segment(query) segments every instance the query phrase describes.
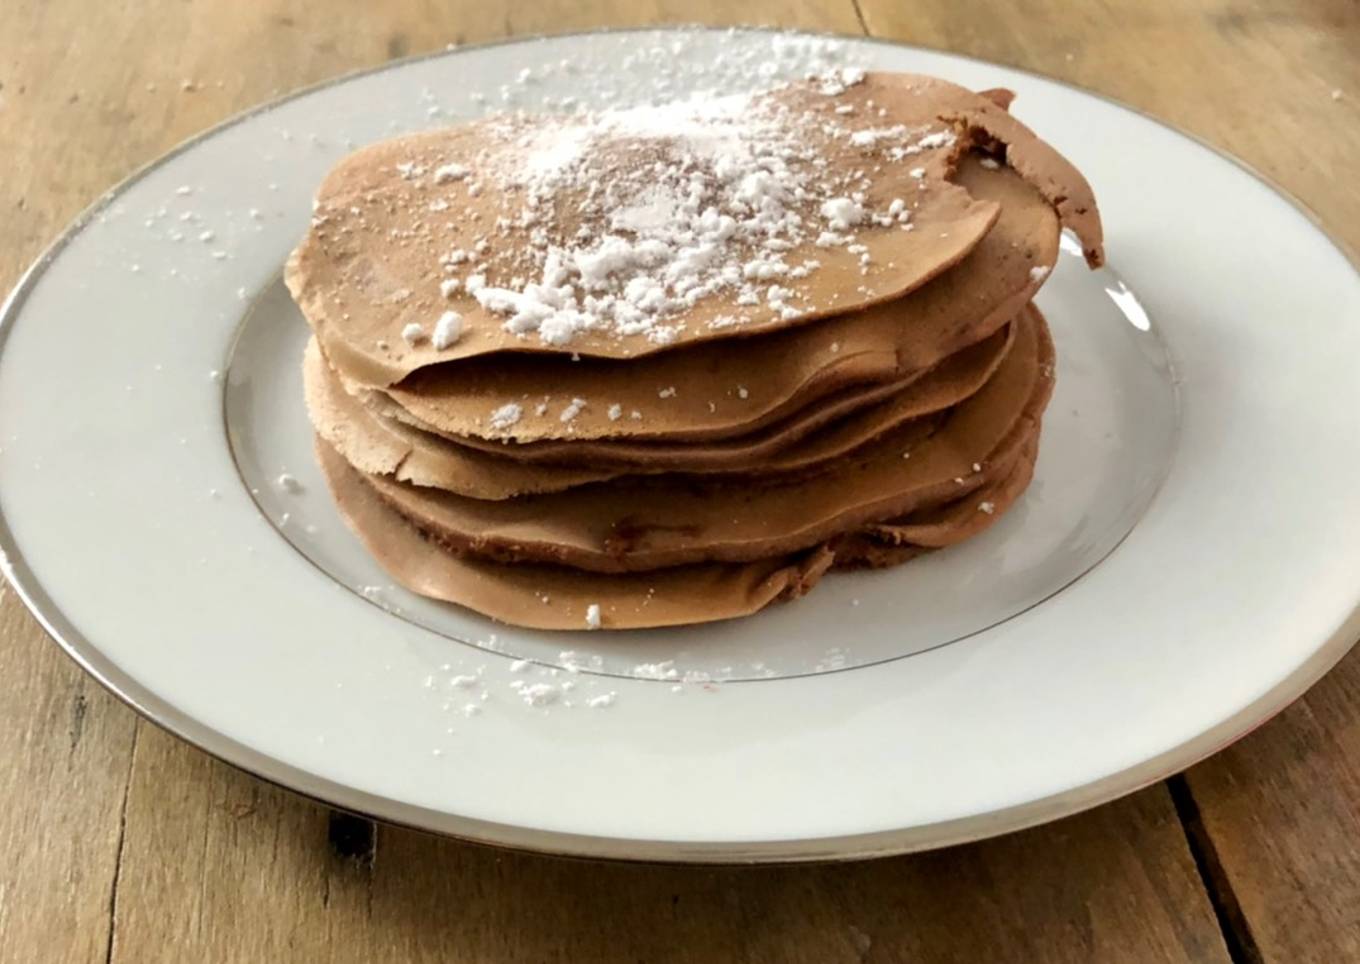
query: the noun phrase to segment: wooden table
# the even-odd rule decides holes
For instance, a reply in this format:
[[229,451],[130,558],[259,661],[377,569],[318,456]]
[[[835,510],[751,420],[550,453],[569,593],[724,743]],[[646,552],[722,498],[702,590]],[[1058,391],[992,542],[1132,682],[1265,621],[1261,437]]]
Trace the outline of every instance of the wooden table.
[[[602,865],[500,853],[336,815],[217,763],[139,719],[83,675],[40,631],[8,589],[0,588],[0,959],[7,961],[584,961],[965,961],[1358,960],[1360,948],[1360,651],[1270,725],[1186,774],[1080,816],[1005,838],[931,854],[851,865],[770,869],[707,869]],[[4,289],[81,208],[127,173],[220,118],[302,84],[447,44],[515,34],[670,21],[753,22],[897,38],[1037,70],[1128,101],[1236,153],[1299,195],[1341,239],[1360,248],[1360,6],[1352,0],[979,0],[753,0],[741,5],[710,0],[445,0],[240,0],[236,2],[7,0],[0,15],[1,285]]]

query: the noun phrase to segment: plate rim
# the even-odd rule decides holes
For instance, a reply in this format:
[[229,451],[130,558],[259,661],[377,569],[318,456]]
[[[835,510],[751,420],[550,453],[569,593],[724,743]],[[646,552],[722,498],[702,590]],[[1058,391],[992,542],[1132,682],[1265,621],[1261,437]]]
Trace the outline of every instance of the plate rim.
[[[1287,708],[1342,659],[1360,637],[1360,599],[1334,632],[1285,678],[1227,719],[1138,764],[1052,795],[992,811],[931,823],[858,834],[795,840],[709,843],[608,837],[517,826],[449,813],[371,793],[316,775],[253,749],[183,712],[113,664],[90,639],[74,627],[32,573],[0,508],[0,568],[24,606],[59,648],[108,692],[147,721],[227,765],[326,806],[376,819],[388,824],[517,851],[621,861],[699,863],[795,863],[857,860],[952,846],[1036,826],[1116,800],[1188,768],[1253,731]],[[1098,99],[1173,132],[1240,168],[1300,212],[1359,274],[1360,259],[1350,245],[1333,235],[1312,207],[1252,165],[1199,136],[1118,99],[1036,71],[939,48],[876,37],[787,28],[662,24],[521,35],[443,48],[341,73],[240,111],[195,134],[135,170],[98,195],[38,255],[0,305],[0,352],[44,272],[89,223],[133,184],[213,135],[306,95],[362,77],[469,50],[606,34],[711,33],[786,34],[944,54],[977,64],[1000,66]]]

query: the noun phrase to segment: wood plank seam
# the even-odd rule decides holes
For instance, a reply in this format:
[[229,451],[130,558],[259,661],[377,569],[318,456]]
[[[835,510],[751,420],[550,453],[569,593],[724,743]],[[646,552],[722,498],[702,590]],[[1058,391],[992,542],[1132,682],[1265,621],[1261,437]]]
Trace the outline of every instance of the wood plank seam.
[[1231,960],[1237,964],[1264,964],[1265,959],[1254,937],[1249,923],[1219,858],[1214,841],[1204,824],[1198,806],[1184,774],[1177,774],[1166,781],[1177,816],[1181,824],[1189,849],[1216,918]]
[[139,717],[133,726],[131,746],[119,814],[119,823],[115,851],[114,869],[111,878],[108,911],[109,918],[104,960],[104,964],[112,964],[116,950],[117,910],[119,887],[125,850],[128,809],[137,754],[137,746],[143,723]]
[[866,37],[872,37],[873,35],[870,29],[861,5],[861,0],[851,0],[854,13],[861,29]]

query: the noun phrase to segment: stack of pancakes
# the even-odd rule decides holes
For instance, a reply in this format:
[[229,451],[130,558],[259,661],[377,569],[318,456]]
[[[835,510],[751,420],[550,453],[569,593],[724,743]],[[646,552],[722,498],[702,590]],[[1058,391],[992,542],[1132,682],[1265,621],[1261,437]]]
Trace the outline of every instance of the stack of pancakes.
[[1087,183],[1068,162],[1008,114],[1008,92],[975,93],[929,77],[844,70],[753,95],[697,97],[671,105],[550,117],[502,116],[377,144],[343,159],[320,187],[312,228],[289,262],[287,283],[314,332],[304,360],[306,395],[322,465],[342,512],[373,555],[407,588],[522,626],[569,629],[654,627],[731,618],[807,592],[829,568],[891,565],[982,532],[1013,504],[1031,479],[1054,372],[1053,343],[1032,298],[1055,263],[1062,226],[1075,231],[1092,266],[1102,261],[1100,221]]

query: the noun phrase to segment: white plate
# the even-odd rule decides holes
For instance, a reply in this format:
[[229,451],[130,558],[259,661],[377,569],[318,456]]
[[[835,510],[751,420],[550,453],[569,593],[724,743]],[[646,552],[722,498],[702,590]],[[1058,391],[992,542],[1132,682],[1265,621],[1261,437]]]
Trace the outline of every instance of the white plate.
[[[4,308],[0,347],[0,539],[7,575],[44,625],[82,666],[143,713],[219,757],[299,791],[395,822],[506,845],[586,855],[691,860],[813,859],[915,850],[1014,829],[1107,800],[1190,764],[1275,713],[1336,661],[1360,632],[1360,384],[1360,275],[1303,211],[1232,161],[1130,110],[1038,77],[949,55],[863,40],[828,41],[755,32],[640,31],[500,44],[410,61],[321,87],[248,114],[186,145],[101,199],[27,275]],[[643,97],[661,70],[677,93],[716,82],[748,84],[838,58],[850,64],[937,74],[970,86],[1017,89],[1016,111],[1087,173],[1103,206],[1113,273],[1088,274],[1068,256],[1040,297],[1057,335],[1060,371],[1036,483],[1020,507],[981,539],[886,573],[834,577],[805,601],[722,627],[637,634],[547,634],[505,629],[392,588],[340,523],[312,465],[296,367],[304,329],[276,281],[281,261],[307,225],[311,192],[325,169],[354,144],[480,112],[476,92],[529,105],[570,94],[586,102]],[[508,685],[519,679],[575,686],[548,707],[528,707]],[[554,670],[568,648],[587,672]],[[300,494],[275,484],[285,470],[303,481]],[[612,707],[588,708],[590,698],[614,693]]]

